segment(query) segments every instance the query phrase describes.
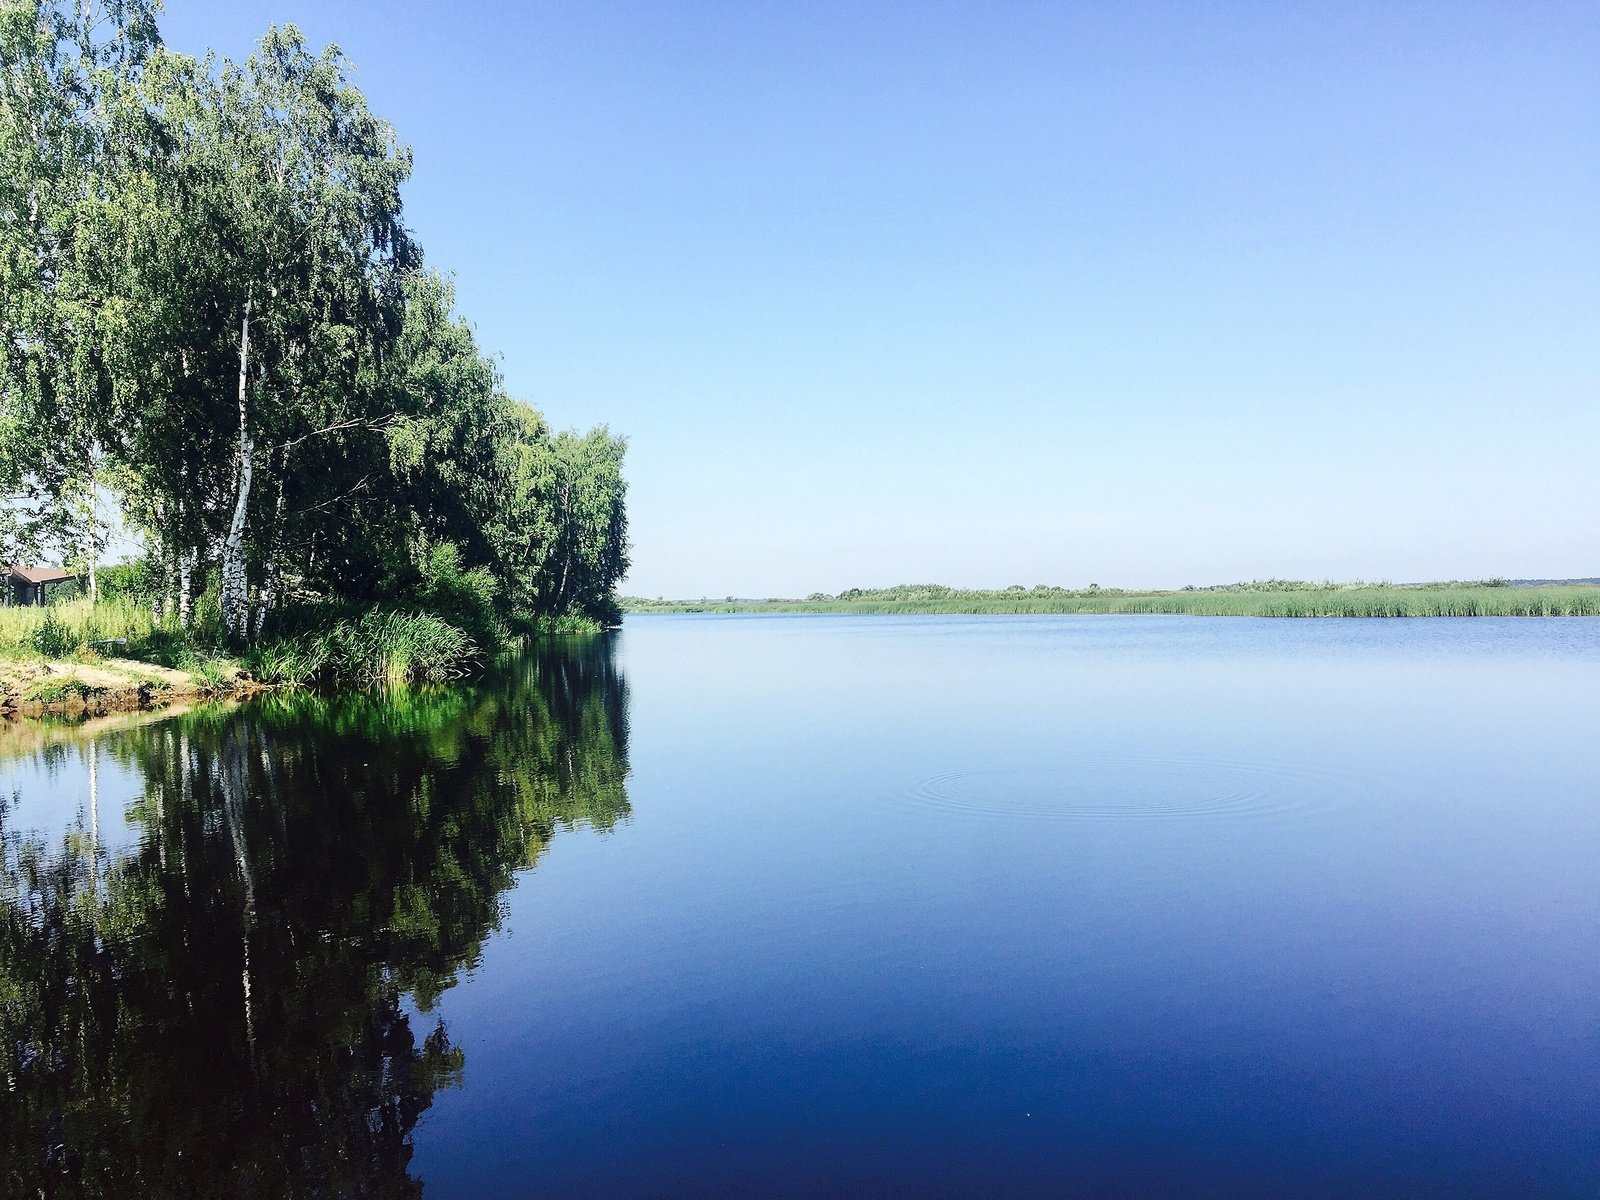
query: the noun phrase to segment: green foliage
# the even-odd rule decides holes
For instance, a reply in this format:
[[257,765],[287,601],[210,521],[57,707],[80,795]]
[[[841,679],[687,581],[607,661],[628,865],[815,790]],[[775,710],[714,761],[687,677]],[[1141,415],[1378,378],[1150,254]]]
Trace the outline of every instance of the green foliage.
[[261,642],[247,651],[244,660],[253,677],[265,683],[281,685],[293,688],[309,685],[329,669],[327,649],[321,638]]
[[308,609],[291,614],[295,632],[263,643],[250,651],[246,661],[264,681],[299,685],[324,675],[367,682],[436,681],[458,678],[470,672],[481,660],[479,648],[464,631],[428,613],[375,609],[344,615],[335,610]]
[[507,641],[507,627],[498,612],[499,586],[491,571],[486,568],[463,568],[461,550],[452,543],[441,543],[424,549],[420,566],[421,582],[415,598],[422,610],[459,629],[481,647],[498,648]]
[[94,605],[84,598],[42,607],[0,607],[0,656],[60,658],[76,654],[80,649],[101,643],[100,649],[117,649],[110,643],[124,638],[131,647],[149,636],[154,626],[149,610],[125,599],[105,600]]
[[84,681],[74,678],[63,680],[41,680],[30,685],[23,694],[23,700],[45,704],[56,704],[73,697],[86,699],[96,694],[98,690]]
[[1600,616],[1600,586],[1581,584],[1519,587],[1472,583],[1450,583],[1404,586],[1384,584],[1312,584],[1275,581],[1169,592],[1131,592],[1092,585],[1084,589],[1036,588],[1031,592],[952,589],[938,585],[906,585],[882,589],[849,589],[833,600],[779,600],[760,602],[670,602],[624,597],[625,610],[643,612],[833,612],[935,614],[1169,614],[1282,617],[1527,616]]
[[201,687],[207,692],[219,692],[224,690],[231,676],[230,664],[223,660],[213,657],[193,659],[188,667]]
[[8,0],[0,6],[0,488],[6,499],[0,532],[7,558],[32,557],[41,545],[59,547],[62,559],[93,562],[109,535],[100,511],[99,492],[110,464],[99,423],[115,398],[108,351],[120,341],[126,315],[112,295],[126,176],[118,165],[127,97],[158,43],[152,0],[128,0],[105,7]]
[[150,625],[142,632],[130,630],[126,644],[127,657],[175,669],[193,669],[209,648],[199,641],[192,631],[172,623]]
[[601,633],[606,627],[594,618],[577,615],[566,614],[557,616],[544,616],[538,617],[529,622],[527,628],[528,633],[536,637],[553,636],[588,636]]
[[339,621],[322,636],[328,666],[339,675],[372,681],[441,680],[462,676],[478,661],[478,649],[466,633],[430,614],[387,611],[369,611],[353,622]]
[[[460,677],[481,662],[481,648],[467,632],[433,614],[351,606],[303,605],[285,614],[283,631],[259,643],[245,655],[245,665],[259,681],[300,686],[325,677],[362,680],[447,679]],[[206,623],[186,628],[171,622],[156,623],[149,608],[123,597],[93,603],[83,600],[44,607],[0,608],[0,657],[66,659],[94,651],[189,671],[209,690],[222,690],[232,675],[233,662],[221,654],[221,642],[213,618],[210,638],[204,637]]]
[[144,606],[153,606],[160,600],[162,583],[157,566],[147,555],[131,561],[98,567],[97,582],[99,598],[103,600],[116,600],[125,599]]
[[52,609],[47,609],[43,620],[33,631],[30,638],[31,648],[44,658],[51,659],[63,658],[72,653],[81,644],[75,631],[59,618]]
[[104,572],[107,595],[135,599],[193,629],[199,645],[258,641],[285,601],[420,608],[457,627],[486,651],[547,619],[615,620],[614,587],[627,566],[623,441],[603,429],[552,436],[542,417],[506,396],[498,371],[457,313],[449,280],[423,268],[400,203],[412,160],[393,129],[370,109],[336,48],[313,52],[293,26],[270,29],[247,62],[190,58],[161,46],[149,0],[112,4],[109,21],[64,0],[4,0],[0,27],[0,550],[93,565],[117,519],[141,532],[150,552],[141,563]]
[[556,615],[576,615],[611,624],[621,615],[613,600],[616,585],[627,571],[625,491],[621,468],[627,442],[602,427],[587,434],[561,433],[549,445],[550,476],[548,484],[554,504],[555,537],[538,574],[539,610]]

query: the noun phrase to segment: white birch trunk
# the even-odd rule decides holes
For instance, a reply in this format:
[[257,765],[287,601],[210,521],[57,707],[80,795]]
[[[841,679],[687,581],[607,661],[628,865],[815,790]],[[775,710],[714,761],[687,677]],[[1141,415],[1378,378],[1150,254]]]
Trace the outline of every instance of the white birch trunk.
[[264,571],[251,633],[254,641],[261,638],[267,617],[276,601],[279,575],[279,553],[280,529],[284,504],[284,491],[283,470],[280,466],[274,513],[275,520],[271,538],[271,545]]
[[198,563],[199,553],[197,548],[188,548],[179,552],[177,571],[177,589],[176,608],[179,624],[186,629],[191,624],[193,595],[192,588],[194,571]]
[[566,613],[566,592],[568,575],[572,557],[570,505],[571,482],[569,478],[563,482],[561,503],[558,512],[558,518],[562,523],[557,534],[563,552],[560,579],[557,587],[555,601],[555,611],[558,616]]
[[99,831],[98,775],[97,771],[98,743],[92,741],[86,750],[89,798],[90,830],[90,853],[89,857],[91,901],[91,914],[97,915],[99,904],[99,877],[98,873]]
[[247,403],[251,299],[247,296],[242,323],[238,396],[239,430],[237,448],[237,482],[235,503],[228,533],[223,545],[221,585],[221,617],[225,639],[235,644],[242,642],[248,633],[248,583],[245,552],[245,537],[249,502],[254,473],[253,455],[254,445],[250,429]]

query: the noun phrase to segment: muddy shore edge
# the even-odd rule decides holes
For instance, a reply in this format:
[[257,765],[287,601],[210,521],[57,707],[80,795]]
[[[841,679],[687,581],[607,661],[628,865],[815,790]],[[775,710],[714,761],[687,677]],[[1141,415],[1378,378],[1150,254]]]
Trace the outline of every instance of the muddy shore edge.
[[89,717],[110,713],[158,710],[176,703],[208,699],[241,699],[270,689],[236,666],[205,674],[128,659],[100,659],[92,661],[0,661],[0,720],[54,715],[70,718]]

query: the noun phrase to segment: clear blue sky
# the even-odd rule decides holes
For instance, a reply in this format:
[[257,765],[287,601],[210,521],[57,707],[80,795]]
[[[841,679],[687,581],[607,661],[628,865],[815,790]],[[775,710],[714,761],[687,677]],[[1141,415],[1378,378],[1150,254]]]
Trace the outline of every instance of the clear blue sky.
[[162,27],[174,48],[242,56],[269,21],[290,21],[351,55],[368,98],[416,151],[407,213],[433,264],[456,273],[460,304],[517,393],[563,427],[605,422],[628,435],[635,562],[627,589],[650,595],[784,595],[897,582],[1177,585],[1266,576],[1405,579],[1600,573],[1600,5],[1552,4],[722,3],[452,3],[170,0]]

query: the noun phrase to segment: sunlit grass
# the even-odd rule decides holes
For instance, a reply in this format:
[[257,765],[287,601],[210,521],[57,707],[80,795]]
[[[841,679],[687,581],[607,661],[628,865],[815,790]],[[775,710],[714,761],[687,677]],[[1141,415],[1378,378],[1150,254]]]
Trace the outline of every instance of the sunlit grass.
[[626,610],[638,612],[782,612],[920,614],[1171,614],[1276,617],[1465,617],[1492,616],[1600,616],[1600,586],[1581,584],[1516,587],[1491,584],[1390,585],[1386,584],[1296,585],[1273,581],[1262,585],[1161,592],[1134,592],[1099,588],[1073,591],[1045,588],[990,591],[913,587],[846,593],[836,597],[789,600],[675,602],[624,601]]
[[[245,662],[256,680],[298,686],[324,677],[369,681],[438,680],[463,676],[479,661],[479,648],[468,634],[432,614],[373,610],[357,616],[312,610],[304,614],[305,626],[284,637],[271,638],[245,653]],[[205,689],[219,689],[238,665],[201,632],[155,621],[149,607],[124,599],[103,600],[95,605],[84,599],[36,607],[0,607],[0,658],[35,660],[126,658],[191,672]]]
[[90,649],[111,656],[122,653],[125,647],[117,642],[123,640],[130,644],[145,641],[156,627],[151,609],[123,597],[92,603],[86,598],[43,606],[0,607],[0,657],[66,658]]

